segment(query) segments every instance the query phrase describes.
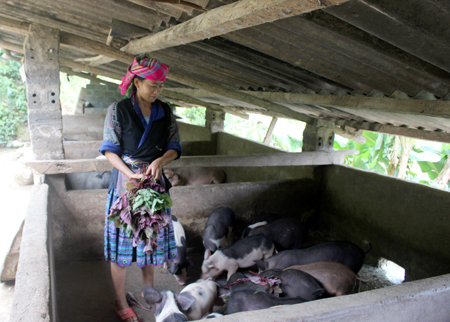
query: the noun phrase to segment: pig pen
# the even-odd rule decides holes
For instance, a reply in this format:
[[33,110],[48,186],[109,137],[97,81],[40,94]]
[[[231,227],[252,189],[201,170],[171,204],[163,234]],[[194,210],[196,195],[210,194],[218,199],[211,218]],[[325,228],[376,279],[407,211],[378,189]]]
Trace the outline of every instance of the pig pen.
[[[175,187],[170,191],[175,204],[171,211],[185,227],[188,246],[188,257],[199,265],[203,255],[201,236],[207,217],[216,208],[226,206],[233,209],[237,218],[237,235],[248,224],[258,221],[265,213],[276,213],[286,217],[297,217],[308,227],[304,246],[327,240],[348,240],[362,247],[364,240],[370,241],[374,249],[366,255],[366,264],[373,265],[382,257],[401,265],[406,271],[406,281],[402,284],[340,297],[324,299],[306,303],[219,317],[217,321],[389,321],[448,321],[450,292],[448,288],[450,281],[450,221],[446,212],[450,205],[450,194],[444,191],[390,177],[338,165],[266,167],[225,167],[230,183],[218,185]],[[103,260],[103,230],[106,190],[65,190],[64,175],[48,175],[43,185],[35,186],[25,225],[11,321],[119,321],[113,312],[113,292],[108,263]],[[167,271],[157,267],[155,274],[155,288],[178,291],[182,289]],[[141,279],[139,270],[134,265],[127,273],[127,289],[140,299]],[[147,321],[154,321],[153,314],[136,309],[137,314]],[[200,272],[193,268],[189,268],[189,282],[195,281]],[[259,181],[248,182],[256,172],[259,172]]]

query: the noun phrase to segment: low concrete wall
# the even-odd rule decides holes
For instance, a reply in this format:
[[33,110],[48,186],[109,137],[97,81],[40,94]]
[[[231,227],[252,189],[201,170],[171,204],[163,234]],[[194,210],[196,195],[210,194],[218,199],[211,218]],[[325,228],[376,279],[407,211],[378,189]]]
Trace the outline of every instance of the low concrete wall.
[[[286,217],[297,217],[306,222],[309,218],[315,214],[318,208],[320,180],[315,179],[312,166],[303,171],[303,178],[296,180],[235,183],[228,184],[178,187],[173,187],[170,192],[174,202],[172,213],[179,218],[185,229],[189,247],[195,247],[201,252],[202,243],[201,239],[203,228],[208,217],[216,208],[224,206],[234,209],[237,219],[236,231],[239,236],[247,225],[258,221],[260,215],[274,213]],[[53,235],[53,246],[56,261],[98,259],[103,257],[103,233],[107,190],[77,190],[67,191],[64,185],[64,175],[52,175],[47,177],[47,181],[50,187],[49,202],[49,207],[54,215],[52,223]]]
[[49,190],[46,184],[34,186],[30,196],[29,205],[27,210],[20,249],[20,253],[15,286],[12,311],[10,317],[10,322],[28,321],[32,322],[43,321],[55,321],[52,317],[51,299],[52,295],[51,275],[53,268],[50,239],[48,225],[49,222],[47,208],[47,201]]
[[200,141],[211,141],[211,134],[210,130],[202,126],[199,126],[187,123],[177,120],[177,122],[179,130],[180,138],[182,142],[187,142],[187,141],[191,142]]
[[322,203],[320,225],[333,237],[347,239],[359,244],[364,240],[370,241],[374,248],[367,256],[374,264],[380,256],[394,262],[406,269],[406,280],[413,280],[450,273],[450,222],[448,214],[450,207],[450,193],[423,185],[375,173],[342,166],[324,166],[324,183],[322,193]]
[[[218,207],[227,206],[235,211],[238,223],[237,236],[245,225],[259,220],[261,214],[275,213],[288,217],[298,217],[307,225],[315,221],[322,233],[356,242],[366,239],[372,243],[374,249],[368,255],[369,260],[381,256],[394,261],[406,268],[408,279],[419,278],[449,271],[448,261],[449,251],[449,225],[445,211],[449,206],[449,193],[417,184],[347,167],[334,166],[305,167],[303,179],[294,180],[236,183],[172,188],[171,195],[174,200],[173,213],[184,224],[189,246],[202,253],[201,232],[210,213]],[[48,251],[48,233],[53,232],[52,236],[55,259],[63,261],[90,259],[101,259],[103,255],[103,223],[107,190],[75,191],[65,191],[63,175],[46,176],[47,185],[36,186],[33,191],[24,229],[11,321],[54,321],[51,298],[52,253]],[[276,307],[265,310],[249,312],[218,318],[217,321],[367,321],[371,322],[398,321],[448,321],[450,293],[450,274],[407,283],[378,290],[284,307]],[[51,216],[52,230],[47,230],[48,212]]]
[[99,151],[98,151],[101,146],[103,141],[64,141],[63,146],[65,155],[65,159],[93,159],[101,155]]
[[89,190],[77,190],[67,191],[64,182],[64,175],[51,175],[46,178],[49,185],[49,208],[53,216],[52,226],[53,236],[53,246],[56,261],[81,260],[100,259],[103,255],[103,235],[106,199],[107,195],[107,189]]
[[62,119],[63,123],[63,137],[66,139],[80,141],[99,141],[103,140],[103,127],[105,119],[105,115],[63,115]]
[[216,143],[216,155],[232,155],[236,156],[240,155],[261,154],[282,153],[286,153],[286,151],[276,148],[270,147],[264,144],[254,141],[246,139],[241,138],[237,136],[228,133],[222,132],[217,133],[213,134],[213,139]]
[[370,322],[401,322],[422,321],[445,322],[449,321],[450,311],[449,303],[450,299],[450,274],[433,278],[417,281],[356,294],[324,299],[294,305],[273,307],[268,309],[248,312],[244,312],[217,318],[213,321],[222,322],[252,322],[256,321],[267,322],[310,322],[314,321],[339,322],[359,321]]
[[266,214],[278,214],[284,217],[293,217],[301,219],[305,223],[316,214],[319,205],[320,189],[320,179],[316,179],[309,168],[304,178],[295,180],[236,183],[213,185],[174,187],[171,191],[171,195],[174,202],[172,212],[180,221],[185,229],[187,242],[189,247],[195,247],[199,252],[203,252],[202,239],[203,230],[207,219],[214,210],[220,207],[230,207],[236,215],[236,226],[235,230],[236,236],[240,236],[247,225],[260,221],[261,215]]
[[182,157],[189,156],[208,156],[215,155],[216,151],[215,143],[212,141],[195,141],[191,142],[181,141],[180,144],[181,144],[182,152]]

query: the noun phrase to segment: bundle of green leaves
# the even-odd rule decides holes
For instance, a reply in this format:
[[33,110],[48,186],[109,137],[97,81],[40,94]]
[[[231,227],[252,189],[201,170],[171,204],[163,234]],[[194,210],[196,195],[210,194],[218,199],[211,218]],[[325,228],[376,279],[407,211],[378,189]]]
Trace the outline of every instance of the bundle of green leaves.
[[135,248],[141,241],[145,241],[145,251],[151,253],[159,246],[156,241],[157,237],[161,230],[169,225],[171,218],[165,211],[172,206],[172,200],[169,195],[162,186],[154,181],[151,176],[147,176],[137,181],[132,181],[127,184],[127,192],[118,198],[111,208],[108,219],[114,221],[117,228],[122,228],[125,233],[131,238]]

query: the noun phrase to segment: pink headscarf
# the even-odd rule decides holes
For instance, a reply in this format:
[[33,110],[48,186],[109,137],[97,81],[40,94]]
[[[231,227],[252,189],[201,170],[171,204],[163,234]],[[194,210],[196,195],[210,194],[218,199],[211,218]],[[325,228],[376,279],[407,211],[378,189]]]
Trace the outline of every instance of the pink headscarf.
[[167,73],[170,67],[154,59],[151,59],[147,53],[136,56],[134,61],[128,68],[127,73],[122,80],[121,84],[118,86],[121,90],[121,94],[127,97],[132,95],[133,84],[133,80],[135,76],[139,76],[143,78],[152,80],[157,81],[165,81]]

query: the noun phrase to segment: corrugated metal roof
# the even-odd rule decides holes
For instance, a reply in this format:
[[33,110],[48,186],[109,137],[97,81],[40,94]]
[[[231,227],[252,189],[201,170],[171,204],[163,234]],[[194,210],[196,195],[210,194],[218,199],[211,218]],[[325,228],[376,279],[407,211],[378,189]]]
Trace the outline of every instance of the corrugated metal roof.
[[[322,0],[317,2],[326,6],[322,9],[241,29],[198,41],[185,43],[153,52],[154,56],[170,65],[172,71],[196,79],[196,84],[174,80],[167,82],[167,88],[174,91],[191,88],[183,93],[193,98],[248,112],[270,110],[233,96],[202,91],[198,84],[211,84],[222,87],[229,91],[242,91],[249,94],[270,92],[367,97],[389,97],[399,99],[408,99],[412,102],[431,101],[447,101],[450,97],[450,3],[444,0],[352,0],[336,6],[326,7],[328,1]],[[236,5],[236,0],[190,0],[190,6],[142,0],[82,0],[78,1],[20,0],[8,0],[0,3],[0,16],[19,22],[42,24],[104,44],[113,25],[114,20],[147,29],[150,36],[174,26],[181,26],[195,17],[202,17],[219,7]],[[442,132],[450,131],[450,102],[439,109],[432,107],[422,114],[416,110],[398,112],[394,101],[390,100],[385,110],[361,108],[344,104],[337,106],[308,104],[302,101],[272,102],[313,118],[329,117],[358,124],[372,123],[417,130],[417,138],[421,131],[438,131],[442,140]],[[18,32],[0,18],[0,41],[22,46],[26,31]],[[97,56],[90,49],[61,46],[60,57],[72,60]],[[110,72],[124,74],[127,67],[126,63],[115,60],[95,67]],[[132,38],[115,38],[111,44],[112,48],[123,48]]]

